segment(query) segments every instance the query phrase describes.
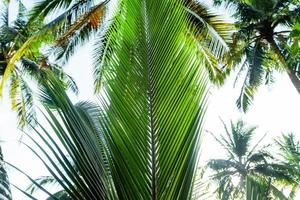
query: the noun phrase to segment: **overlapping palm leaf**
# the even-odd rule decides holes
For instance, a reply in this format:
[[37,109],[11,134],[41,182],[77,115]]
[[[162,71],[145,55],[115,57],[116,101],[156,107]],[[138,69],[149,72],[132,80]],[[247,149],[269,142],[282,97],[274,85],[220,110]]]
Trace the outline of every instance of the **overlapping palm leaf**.
[[[73,105],[65,93],[64,86],[53,77],[44,82],[45,86],[42,94],[48,121],[60,142],[60,146],[56,144],[56,139],[51,139],[48,129],[36,130],[37,134],[44,144],[36,143],[38,151],[45,153],[43,145],[47,147],[52,156],[45,154],[41,157],[48,169],[73,199],[190,199],[192,194],[192,183],[197,165],[199,142],[205,110],[207,78],[204,65],[203,57],[194,38],[190,34],[192,30],[188,22],[188,14],[181,3],[173,0],[164,1],[157,4],[156,0],[124,0],[117,11],[113,26],[107,34],[111,41],[104,47],[110,50],[102,56],[103,62],[103,79],[106,79],[100,98],[100,109],[90,104]],[[78,170],[78,174],[65,156],[66,151]]]

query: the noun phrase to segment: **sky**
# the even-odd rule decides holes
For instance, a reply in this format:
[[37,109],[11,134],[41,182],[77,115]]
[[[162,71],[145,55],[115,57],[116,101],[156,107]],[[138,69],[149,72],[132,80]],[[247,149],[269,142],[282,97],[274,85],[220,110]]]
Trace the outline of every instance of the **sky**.
[[[293,132],[298,136],[300,133],[300,125],[298,116],[300,112],[300,96],[293,87],[285,73],[275,73],[275,82],[271,87],[264,86],[260,88],[257,94],[253,105],[247,114],[240,113],[236,107],[235,102],[239,92],[239,87],[233,88],[233,82],[235,77],[234,74],[228,79],[223,87],[219,88],[211,86],[208,110],[206,114],[205,129],[210,131],[218,135],[224,132],[220,117],[228,124],[232,120],[244,119],[250,125],[258,125],[257,133],[254,139],[256,141],[266,133],[268,133],[264,140],[265,144],[272,142],[273,139],[279,136],[283,133]],[[33,153],[18,141],[22,135],[22,132],[16,128],[16,118],[15,113],[11,111],[8,99],[6,94],[0,102],[0,138],[4,156],[7,161],[17,166],[34,178],[48,174],[43,165]],[[66,72],[73,76],[79,87],[80,93],[78,97],[72,96],[73,101],[93,99],[93,84],[92,71],[93,71],[91,54],[93,47],[90,43],[80,48],[71,59],[65,68]],[[200,165],[204,165],[209,158],[220,158],[224,156],[224,152],[212,137],[204,133],[201,149]],[[30,182],[23,176],[12,169],[8,169],[8,173],[10,181],[21,188],[26,188]],[[22,194],[13,188],[13,195],[14,199],[26,199]],[[39,194],[39,199],[44,199],[45,195]]]

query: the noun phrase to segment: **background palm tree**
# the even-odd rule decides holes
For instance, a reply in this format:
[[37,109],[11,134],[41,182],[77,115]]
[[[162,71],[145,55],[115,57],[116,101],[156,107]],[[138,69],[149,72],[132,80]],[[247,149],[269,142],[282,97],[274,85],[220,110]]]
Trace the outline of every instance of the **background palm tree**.
[[[60,81],[49,73],[49,78],[43,81],[42,101],[45,106],[46,118],[55,135],[49,133],[49,128],[34,129],[40,140],[36,140],[29,134],[36,146],[28,146],[44,163],[51,174],[59,183],[71,198],[76,200],[111,199],[190,199],[192,195],[192,184],[197,165],[198,151],[203,117],[205,113],[207,77],[204,58],[194,36],[198,31],[190,26],[188,13],[181,1],[173,0],[164,1],[148,0],[123,0],[117,10],[113,22],[109,28],[106,37],[110,39],[103,45],[101,50],[103,90],[100,97],[100,108],[90,103],[85,102],[74,105],[67,96]],[[66,158],[66,153],[71,159]]]
[[281,179],[288,178],[283,176],[283,174],[277,171],[272,171],[272,169],[269,165],[270,160],[272,157],[268,152],[260,149],[259,144],[262,139],[258,141],[255,145],[251,147],[251,140],[255,133],[256,127],[247,127],[243,121],[239,121],[236,123],[231,123],[229,128],[224,124],[225,135],[224,133],[218,138],[214,136],[215,138],[226,151],[228,156],[226,159],[210,159],[207,166],[217,173],[212,174],[212,179],[217,181],[218,185],[218,192],[219,198],[224,200],[231,199],[268,199],[274,196],[277,198],[286,199],[282,193],[273,185],[272,178]]
[[[83,44],[91,38],[95,38],[97,48],[100,40],[105,45],[108,39],[104,39],[107,32],[109,32],[106,25],[112,22],[105,23],[110,9],[108,5],[110,1],[95,1],[91,0],[85,1],[71,1],[67,0],[57,1],[51,1],[43,0],[36,3],[30,13],[31,18],[30,22],[34,22],[37,20],[41,20],[50,15],[52,20],[42,29],[38,31],[30,38],[24,44],[10,61],[10,65],[9,69],[13,68],[15,62],[20,59],[22,55],[26,53],[28,48],[31,43],[35,43],[37,40],[51,43],[50,47],[49,54],[64,64],[74,52],[77,46]],[[204,4],[197,1],[189,0],[182,0],[189,14],[190,23],[199,30],[194,37],[197,39],[200,49],[205,56],[205,65],[209,72],[211,80],[218,85],[222,84],[229,71],[222,65],[229,49],[228,44],[232,43],[232,34],[234,29],[234,25],[226,21],[223,16],[210,11]],[[95,72],[96,83],[101,79],[101,70],[99,70],[99,63],[96,61]],[[95,54],[98,56],[99,52],[96,47]],[[96,84],[96,90],[99,91],[100,86]],[[61,13],[58,17],[54,17],[56,13]],[[9,70],[6,71],[8,76]],[[2,85],[5,80],[3,78]],[[1,84],[0,91],[1,93]]]
[[[60,66],[57,65],[50,62],[39,50],[41,46],[42,42],[39,42],[39,44],[31,45],[26,54],[21,57],[19,62],[14,64],[14,66],[9,77],[9,93],[12,107],[17,113],[19,126],[22,128],[27,124],[32,122],[35,117],[35,111],[33,101],[33,93],[29,82],[39,82],[39,80],[45,78],[46,74],[44,72],[45,69],[52,70],[57,76],[59,78],[65,81],[68,86],[76,93],[77,91],[77,86],[71,77],[64,73]],[[19,9],[15,20],[11,21],[9,18],[9,4],[3,3],[0,26],[0,75],[1,81],[5,80],[4,76],[11,58],[14,57],[17,52],[32,35],[44,25],[38,19],[33,23],[29,24],[25,14],[27,10],[20,0],[18,3]]]
[[299,66],[299,56],[292,56],[291,47],[291,38],[289,35],[294,24],[299,20],[300,8],[300,0],[251,0],[246,1],[238,0],[214,0],[216,5],[224,4],[227,8],[231,8],[238,32],[234,34],[234,41],[231,48],[232,52],[230,60],[240,68],[238,77],[242,71],[246,71],[246,74],[240,95],[237,101],[237,105],[241,110],[246,111],[253,100],[253,96],[260,85],[273,82],[272,74],[273,70],[286,71],[298,92],[300,93]]
[[291,177],[289,181],[282,182],[286,188],[286,190],[290,190],[289,196],[288,199],[295,199],[295,196],[299,188],[300,174],[299,175],[300,165],[300,142],[298,141],[293,133],[289,133],[291,134],[286,134],[282,135],[279,139],[275,140],[275,144],[279,149],[279,153],[280,157],[276,158],[279,160],[277,162],[272,164],[273,169],[287,176]]

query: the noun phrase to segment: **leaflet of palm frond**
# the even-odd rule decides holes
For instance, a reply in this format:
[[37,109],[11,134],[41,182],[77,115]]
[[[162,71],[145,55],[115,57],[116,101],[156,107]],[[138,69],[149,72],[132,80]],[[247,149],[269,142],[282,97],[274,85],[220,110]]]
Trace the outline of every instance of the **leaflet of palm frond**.
[[250,87],[256,87],[260,85],[261,85],[265,76],[265,71],[264,62],[266,57],[265,56],[265,51],[263,45],[260,41],[258,41],[252,46],[248,45],[245,50],[246,52],[246,58],[248,62],[249,65],[247,75],[247,85],[248,83]]
[[16,111],[17,112],[18,122],[18,126],[21,128],[28,124],[34,123],[35,116],[36,116],[33,104],[33,99],[32,92],[29,86],[28,85],[18,73],[14,73],[11,77],[10,79],[11,83],[9,90],[9,91],[11,102],[12,109]]
[[109,71],[113,72],[112,71],[112,70],[107,67],[105,67],[109,65],[109,55],[113,56],[112,51],[113,53],[111,46],[109,45],[113,42],[111,40],[110,33],[116,31],[118,27],[118,24],[114,22],[110,23],[112,24],[105,24],[105,26],[103,26],[103,31],[99,31],[96,36],[96,38],[94,44],[95,47],[93,53],[94,62],[94,66],[95,66],[93,74],[94,78],[94,82],[95,92],[98,93],[102,87],[108,80],[105,79],[105,77],[101,76],[105,73],[110,73]]
[[56,200],[53,198],[54,196],[56,198],[60,200],[73,200],[73,198],[70,198],[72,197],[65,192],[67,191],[61,190],[63,191],[59,191],[53,194],[53,196],[53,197],[51,197],[49,197],[45,200]]
[[219,183],[219,186],[217,191],[218,193],[219,198],[222,200],[227,200],[231,198],[232,196],[233,190],[234,192],[234,187],[229,176],[227,177],[223,177]]
[[258,177],[247,176],[246,181],[246,200],[269,200],[270,192],[270,183],[267,181]]
[[[299,18],[300,12],[300,7],[297,3],[299,4],[300,1],[296,1],[295,1],[293,6],[291,10],[287,11],[283,9],[279,10],[280,14],[280,15],[272,25],[275,27],[279,24],[289,27],[293,26],[296,19],[296,22]],[[292,4],[292,1],[289,1],[290,4]],[[296,7],[295,5],[296,4]]]
[[[85,42],[97,29],[100,25],[104,14],[105,8],[107,1],[101,2],[94,6],[94,2],[89,0],[84,0],[86,1],[70,2],[67,5],[67,11],[65,11],[59,16],[54,19],[51,24],[57,28],[53,33],[56,39],[54,46],[48,51],[58,59],[62,59],[62,64],[69,59],[69,58],[74,52],[75,47]],[[49,12],[39,8],[39,4],[34,7],[31,18],[31,22],[35,20],[34,16],[37,14],[39,15],[39,9],[41,13],[45,12],[42,16]],[[44,1],[40,3],[51,7],[59,7],[60,2],[57,1],[55,2]],[[54,10],[50,11],[51,12],[58,8],[53,8]],[[57,4],[56,6],[53,4]]]
[[38,81],[42,81],[42,79],[47,78],[49,72],[47,71],[51,71],[58,79],[62,81],[63,85],[64,83],[66,87],[66,89],[70,89],[74,94],[78,94],[79,92],[78,87],[76,83],[72,77],[65,72],[64,71],[61,66],[53,64],[49,64],[47,68],[41,69],[40,74],[40,78],[39,76]]
[[248,158],[248,163],[254,162],[258,163],[260,162],[267,163],[267,160],[265,159],[273,157],[268,153],[266,152],[259,152],[257,153],[251,154]]
[[236,102],[237,107],[243,112],[247,112],[249,108],[250,105],[252,105],[254,99],[254,95],[258,88],[252,87],[248,85],[244,82],[244,85],[243,85],[239,96]]
[[240,3],[233,3],[237,8],[236,7],[237,12],[234,14],[234,18],[235,17],[242,20],[244,22],[250,22],[254,19],[259,19],[264,17],[264,13],[261,10],[257,9],[250,5],[244,2]]
[[266,177],[272,177],[274,181],[281,184],[282,185],[293,185],[298,184],[298,182],[294,177],[293,173],[291,173],[291,171],[295,171],[292,166],[280,164],[269,163],[267,164],[260,164],[256,166],[255,165],[254,171]]
[[[94,128],[89,127],[90,123],[83,113],[76,108],[66,96],[64,89],[64,85],[53,76],[43,83],[48,83],[42,91],[43,101],[46,106],[47,104],[47,119],[53,129],[60,132],[57,136],[61,142],[61,146],[58,146],[57,144],[52,138],[47,130],[42,128],[43,132],[36,132],[54,155],[53,157],[49,156],[39,144],[35,142],[37,149],[41,151],[46,158],[41,157],[41,161],[49,161],[44,163],[54,177],[73,199],[112,199],[109,196],[111,192],[108,188],[112,189],[103,161],[102,153],[99,147],[104,144],[94,136],[99,134],[94,132]],[[49,108],[49,104],[52,108],[56,107],[59,117],[65,124],[63,128],[54,113]],[[75,163],[76,169],[65,156],[65,152],[60,150],[68,151],[67,152],[71,159]],[[63,100],[61,97],[63,96],[67,98]],[[77,120],[74,124],[72,120]],[[61,173],[62,169],[66,173]]]
[[[36,179],[35,180],[35,181],[38,185],[43,187],[58,184],[58,183],[54,177],[52,176],[42,176]],[[24,190],[30,194],[32,194],[38,191],[39,190],[40,190],[38,186],[37,188],[37,185],[33,183],[32,183]]]
[[206,169],[207,168],[201,167],[197,168],[195,176],[194,176],[192,193],[191,198],[191,200],[202,200],[210,198],[215,195],[209,191],[210,185],[209,181],[207,180],[205,180],[204,176]]
[[30,21],[35,21],[33,20],[39,17],[41,17],[45,18],[45,17],[54,12],[56,12],[63,9],[67,9],[71,7],[71,9],[75,12],[79,11],[82,5],[85,6],[88,4],[91,4],[92,1],[88,0],[80,1],[78,1],[74,4],[73,5],[74,1],[70,0],[55,0],[51,1],[45,0],[40,1],[36,2],[30,13]]
[[241,166],[240,166],[236,163],[228,160],[220,159],[211,159],[208,163],[207,165],[212,169],[217,170],[215,171],[224,170],[230,168],[241,168]]
[[241,19],[246,20],[248,21],[246,22],[251,22],[252,20],[256,20],[263,19],[268,15],[270,15],[273,8],[273,5],[269,5],[268,6],[269,2],[273,3],[272,1],[264,1],[259,2],[254,0],[255,1],[251,0],[253,1],[248,1],[251,3],[247,3],[241,4],[239,6]]
[[[214,29],[223,40],[226,43],[231,43],[232,41],[232,34],[235,30],[234,25],[235,24],[225,20],[225,17],[210,10],[203,2],[191,1],[187,4],[187,6],[191,12],[191,19],[195,24],[199,24],[200,26],[204,24],[205,21],[207,25],[210,25],[212,29]],[[202,20],[198,19],[199,16]]]
[[232,150],[235,154],[238,157],[242,157],[246,155],[249,150],[250,142],[252,138],[257,127],[253,126],[247,127],[245,122],[244,122],[240,120],[236,123],[231,122],[231,139],[233,142],[232,146]]
[[273,185],[271,183],[270,188],[271,196],[276,199],[281,200],[290,200],[294,199],[293,197],[289,195],[289,197],[286,197],[284,193]]
[[206,40],[208,47],[214,56],[218,59],[224,58],[224,54],[228,52],[229,48],[228,49],[228,44],[232,42],[231,36],[234,31],[234,27],[233,23],[226,22],[222,16],[215,14],[211,12],[202,4],[198,2],[192,1],[187,5],[187,9],[190,15],[190,19],[192,23],[197,29],[201,30],[198,35],[196,35],[199,41]]
[[67,41],[75,32],[79,30],[84,26],[89,25],[93,28],[97,28],[99,25],[104,15],[105,9],[105,3],[102,3],[98,5],[93,7],[93,8],[83,15],[79,17],[78,18],[73,24],[72,23],[68,29],[67,27],[67,29],[62,36],[57,39],[57,45],[61,45]]
[[7,173],[5,167],[4,159],[3,156],[1,146],[0,148],[0,198],[4,200],[12,200],[11,189],[10,190],[10,185]]
[[217,85],[221,85],[223,84],[226,77],[229,73],[229,72],[228,68],[222,69],[222,67],[223,67],[219,61],[211,52],[205,45],[201,45],[200,43],[199,48],[201,52],[205,57],[205,66],[208,72],[210,79],[213,83]]
[[296,163],[300,161],[300,142],[295,139],[295,135],[292,133],[284,135],[279,139],[274,141],[276,142],[276,143],[279,147],[280,151],[280,155],[288,162],[292,163]]

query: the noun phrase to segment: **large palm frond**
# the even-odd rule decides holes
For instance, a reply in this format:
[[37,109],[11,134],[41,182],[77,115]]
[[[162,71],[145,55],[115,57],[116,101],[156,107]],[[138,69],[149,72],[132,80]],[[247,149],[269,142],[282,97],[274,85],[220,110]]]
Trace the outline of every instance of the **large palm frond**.
[[[190,32],[194,31],[189,26],[187,13],[182,4],[174,0],[165,1],[158,3],[154,0],[123,0],[117,13],[114,23],[107,36],[111,39],[105,48],[109,49],[108,53],[101,57],[106,61],[102,66],[104,70],[103,77],[106,81],[100,97],[102,111],[92,115],[94,109],[92,105],[88,111],[83,107],[78,108],[71,103],[64,91],[64,87],[55,79],[48,79],[45,84],[43,98],[50,125],[62,144],[57,146],[46,129],[36,132],[54,157],[48,155],[40,143],[36,143],[39,150],[45,153],[41,158],[54,177],[59,180],[64,179],[66,183],[60,182],[68,194],[74,199],[187,199],[191,197],[191,187],[197,164],[199,137],[201,133],[203,116],[205,112],[206,92],[207,79],[203,64],[203,56]],[[74,169],[66,158],[63,151],[67,151],[80,173],[74,173]],[[61,168],[56,163],[60,164],[66,173],[61,173]],[[56,108],[55,112],[48,108]],[[57,111],[59,118],[55,115]]]
[[[203,61],[194,39],[188,35],[188,23],[185,10],[181,4],[174,1],[165,1],[158,4],[154,1],[123,1],[115,22],[109,34],[110,42],[105,47],[109,52],[102,57],[104,61],[102,66],[104,71],[103,77],[106,82],[104,89],[106,96],[100,99],[105,110],[105,122],[103,126],[103,130],[109,144],[112,157],[112,177],[117,184],[115,186],[120,198],[131,199],[186,199],[189,193],[192,177],[196,164],[193,158],[197,153],[199,127],[203,112],[203,103],[205,96],[205,80],[202,67]],[[183,159],[180,165],[177,159]],[[128,190],[129,185],[133,186]]]

